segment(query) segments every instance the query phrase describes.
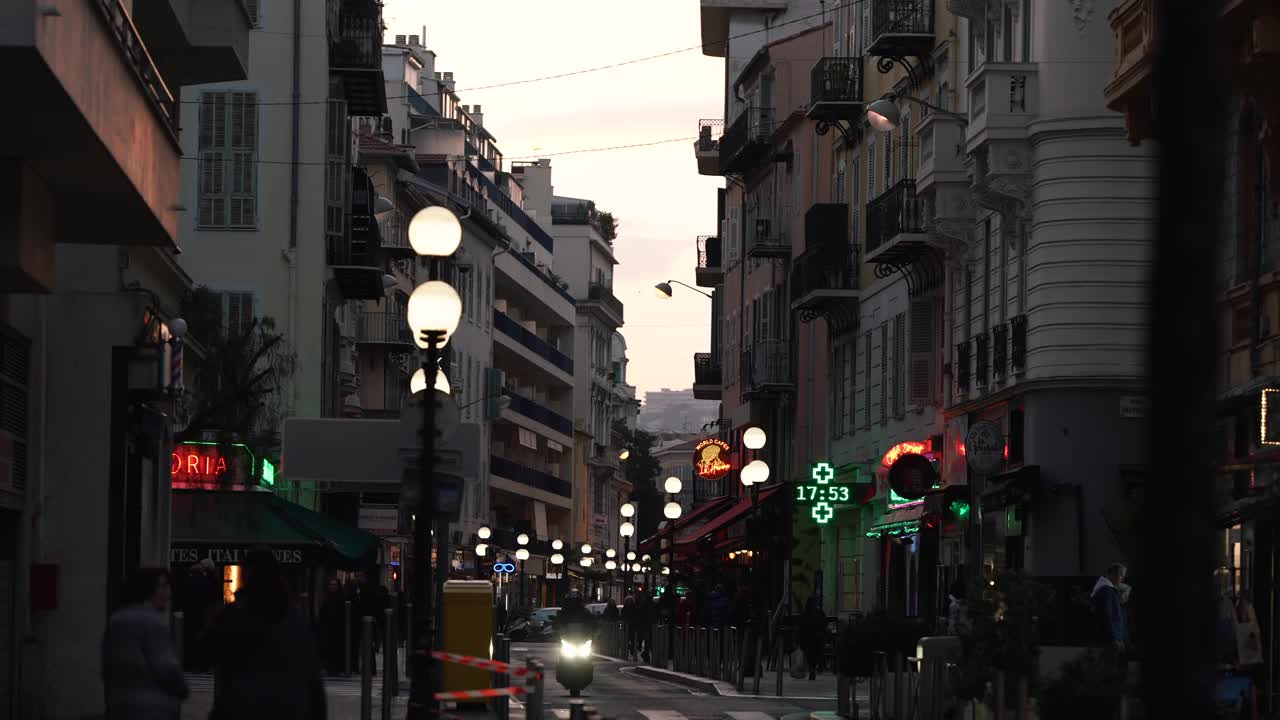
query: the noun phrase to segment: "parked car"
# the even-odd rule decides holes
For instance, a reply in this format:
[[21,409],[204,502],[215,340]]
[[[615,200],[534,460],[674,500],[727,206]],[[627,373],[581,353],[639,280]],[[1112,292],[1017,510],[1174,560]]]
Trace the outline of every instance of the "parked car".
[[597,618],[601,618],[607,605],[606,603],[592,603],[585,606],[588,611]]

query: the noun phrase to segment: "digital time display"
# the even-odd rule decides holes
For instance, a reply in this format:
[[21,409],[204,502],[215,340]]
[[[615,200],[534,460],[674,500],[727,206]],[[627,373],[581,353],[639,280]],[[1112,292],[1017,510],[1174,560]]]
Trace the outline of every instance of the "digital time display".
[[846,485],[808,484],[796,486],[796,501],[803,502],[853,503],[854,495],[852,488]]

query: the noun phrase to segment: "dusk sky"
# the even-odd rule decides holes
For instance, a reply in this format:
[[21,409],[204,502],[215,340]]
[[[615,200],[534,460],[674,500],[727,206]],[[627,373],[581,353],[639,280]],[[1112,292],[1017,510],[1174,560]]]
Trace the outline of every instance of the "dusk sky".
[[[698,176],[692,144],[698,120],[722,115],[723,59],[705,57],[697,50],[571,77],[476,91],[471,88],[541,77],[645,57],[699,45],[699,3],[695,0],[650,0],[641,4],[590,0],[445,2],[441,0],[388,0],[383,13],[389,43],[396,34],[422,34],[425,25],[425,45],[437,53],[437,71],[453,71],[462,104],[483,106],[485,125],[508,160],[551,157],[556,193],[591,199],[620,220],[614,293],[625,303],[630,382],[642,392],[662,388],[689,388],[692,384],[692,354],[709,349],[710,300],[678,286],[673,300],[658,299],[651,286],[670,277],[694,285],[695,236],[716,234],[716,190],[722,178]],[[566,151],[643,143],[677,138],[689,140],[638,148],[560,155]]]

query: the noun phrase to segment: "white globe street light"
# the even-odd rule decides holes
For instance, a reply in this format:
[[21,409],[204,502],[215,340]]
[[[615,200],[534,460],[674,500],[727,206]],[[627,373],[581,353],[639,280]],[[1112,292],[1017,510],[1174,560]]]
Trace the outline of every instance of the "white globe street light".
[[564,556],[560,553],[556,553],[551,556],[550,560],[553,565],[558,565],[563,564],[564,560]]
[[581,553],[584,555],[590,555],[592,551],[592,547],[588,544],[583,544],[581,547]]
[[584,567],[590,567],[593,561],[592,557],[584,557],[580,559],[580,564]]
[[641,572],[643,566],[639,563],[635,563],[632,567],[633,572]]
[[644,554],[641,559],[642,561],[647,563],[651,560],[651,556],[648,554]]
[[678,502],[668,502],[664,507],[664,516],[669,519],[674,520],[679,518],[682,513],[682,509]]
[[617,563],[613,560],[607,560],[605,564],[605,568],[611,571],[617,569]]
[[[416,394],[423,391],[426,385],[425,378],[425,373],[423,369],[419,368],[413,374],[410,381],[410,390],[411,394]],[[435,390],[448,394],[451,394],[451,386],[447,378],[442,370],[438,370],[436,375]]]
[[516,552],[516,556],[517,560],[524,561],[529,560],[530,554],[528,550],[524,548],[519,548]]
[[740,479],[743,485],[749,487],[754,484],[762,484],[768,480],[770,473],[770,467],[762,460],[753,460],[741,469],[740,474]]
[[483,540],[488,540],[491,536],[491,530],[488,526],[483,526],[477,530],[477,537]]
[[629,538],[633,536],[635,531],[635,527],[632,523],[624,521],[619,527],[620,535],[625,538]]
[[637,556],[635,552],[631,551],[632,552],[627,552],[626,557],[627,561],[635,561]]
[[630,455],[630,450],[624,448],[619,454],[619,459],[624,461],[628,459]]
[[661,575],[670,575],[670,568],[668,567],[664,567],[663,566]]
[[664,489],[666,493],[674,495],[680,493],[682,489],[682,483],[679,477],[671,476],[666,479],[664,483]]
[[757,427],[751,427],[743,432],[743,443],[748,449],[755,450],[761,449],[765,446],[767,438],[765,431],[761,428]]
[[453,254],[460,244],[462,230],[460,222],[454,213],[447,208],[439,206],[431,206],[418,211],[411,220],[408,229],[409,240],[414,251],[420,256],[437,257],[446,257]]
[[628,502],[623,504],[620,508],[620,513],[623,518],[630,518],[634,516],[636,512],[636,508],[633,504]]
[[517,536],[517,545],[524,546],[528,544],[530,539],[528,535],[524,533],[522,533]]
[[615,558],[616,554],[615,550],[611,548],[607,549],[605,554],[607,558]]
[[476,545],[475,550],[477,556],[484,557],[487,553],[488,547],[485,543],[481,543]]
[[562,541],[558,539],[554,539],[551,543],[552,549],[556,551],[563,549],[564,545]]
[[447,345],[449,337],[457,328],[462,312],[462,301],[456,290],[447,283],[440,281],[427,281],[415,288],[408,301],[406,314],[409,327],[419,348],[427,349],[428,344],[422,336],[424,332],[434,332],[443,334],[438,346]]

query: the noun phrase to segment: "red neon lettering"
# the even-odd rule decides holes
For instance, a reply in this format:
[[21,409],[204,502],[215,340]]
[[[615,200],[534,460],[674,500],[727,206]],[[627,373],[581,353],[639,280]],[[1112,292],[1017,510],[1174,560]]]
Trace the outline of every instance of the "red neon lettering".
[[187,456],[187,473],[190,475],[198,474],[199,470],[199,463],[200,457],[196,454],[192,453]]
[[171,474],[178,474],[182,469],[183,464],[181,456],[178,453],[174,452],[171,457]]
[[218,456],[217,463],[215,473],[219,476],[223,475],[227,470],[227,466],[225,458]]

